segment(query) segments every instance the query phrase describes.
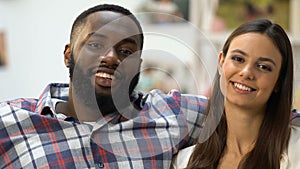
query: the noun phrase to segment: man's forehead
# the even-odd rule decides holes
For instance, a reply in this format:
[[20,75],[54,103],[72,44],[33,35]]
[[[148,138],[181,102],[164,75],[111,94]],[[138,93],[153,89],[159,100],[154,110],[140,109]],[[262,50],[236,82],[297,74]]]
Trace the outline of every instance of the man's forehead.
[[107,40],[110,44],[115,44],[125,39],[129,38],[133,41],[138,45],[142,43],[142,40],[140,34],[141,33],[139,28],[132,18],[117,12],[105,11],[99,11],[91,14],[87,17],[87,21],[82,25],[80,30],[78,34],[78,37],[74,43],[75,44],[84,42],[88,40]]
[[134,21],[128,16],[117,12],[107,11],[99,11],[92,14],[88,17],[88,24],[92,30],[92,31],[97,32],[114,32],[118,33],[125,34],[135,35],[140,33],[138,27]]

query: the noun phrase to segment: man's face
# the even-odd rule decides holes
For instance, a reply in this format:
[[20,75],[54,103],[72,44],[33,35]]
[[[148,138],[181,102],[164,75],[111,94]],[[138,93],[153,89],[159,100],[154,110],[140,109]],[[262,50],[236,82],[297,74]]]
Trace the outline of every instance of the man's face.
[[119,13],[107,11],[100,11],[88,16],[86,24],[82,26],[76,40],[71,45],[71,55],[70,59],[75,63],[71,63],[70,67],[73,74],[71,74],[71,81],[73,84],[75,92],[85,102],[93,102],[91,100],[97,98],[97,103],[102,98],[109,99],[118,98],[112,102],[118,102],[124,100],[124,97],[128,99],[129,86],[135,75],[137,75],[139,70],[141,61],[140,56],[140,46],[141,40],[139,34],[139,29],[133,20]]

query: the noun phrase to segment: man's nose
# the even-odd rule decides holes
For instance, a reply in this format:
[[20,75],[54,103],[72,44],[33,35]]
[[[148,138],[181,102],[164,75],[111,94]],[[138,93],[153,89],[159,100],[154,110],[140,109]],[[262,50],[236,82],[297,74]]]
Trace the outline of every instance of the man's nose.
[[121,62],[118,57],[116,49],[112,47],[113,48],[108,49],[100,58],[100,65],[104,65],[109,67],[112,68],[116,69],[117,67]]

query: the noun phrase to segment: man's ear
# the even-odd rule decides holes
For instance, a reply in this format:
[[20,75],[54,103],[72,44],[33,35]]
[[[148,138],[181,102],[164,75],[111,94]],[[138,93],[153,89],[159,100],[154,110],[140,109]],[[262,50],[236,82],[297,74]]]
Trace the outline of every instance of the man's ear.
[[225,57],[224,56],[222,50],[219,54],[218,61],[218,71],[220,75],[222,73],[220,72],[224,62]]
[[144,60],[140,58],[140,62],[139,66],[141,66],[141,65],[143,61]]
[[64,53],[64,62],[67,68],[68,67],[69,68],[70,64],[69,66],[69,62],[71,58],[70,59],[71,55],[71,49],[70,44],[66,44],[65,46]]

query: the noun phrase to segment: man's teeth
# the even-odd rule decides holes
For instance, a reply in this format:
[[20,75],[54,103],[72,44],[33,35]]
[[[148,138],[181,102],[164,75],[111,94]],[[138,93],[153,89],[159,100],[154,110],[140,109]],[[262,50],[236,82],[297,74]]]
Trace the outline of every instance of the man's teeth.
[[241,90],[248,91],[250,92],[251,90],[252,89],[248,87],[237,83],[234,83],[234,86],[239,89]]
[[97,74],[96,72],[96,77],[106,78],[113,79],[114,79],[114,76],[110,74],[102,72],[98,72]]

